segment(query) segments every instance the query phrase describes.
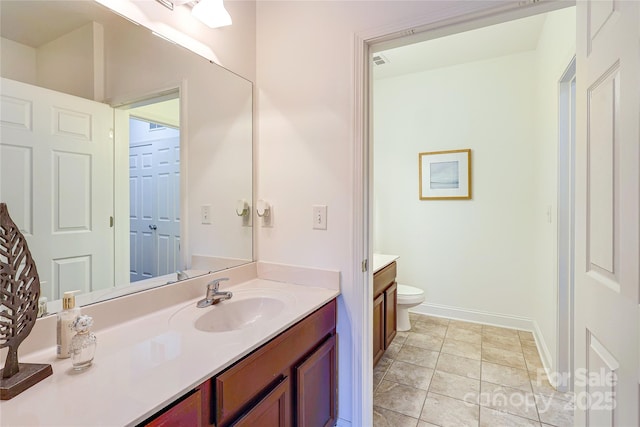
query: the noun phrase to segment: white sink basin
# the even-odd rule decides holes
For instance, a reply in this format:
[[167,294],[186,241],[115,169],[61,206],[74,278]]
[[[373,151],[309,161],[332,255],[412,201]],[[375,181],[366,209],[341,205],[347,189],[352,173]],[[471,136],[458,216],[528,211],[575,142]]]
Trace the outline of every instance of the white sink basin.
[[285,304],[282,300],[268,297],[250,297],[250,298],[235,300],[226,300],[204,310],[208,310],[196,319],[194,325],[196,329],[206,332],[221,332],[244,329],[253,326],[258,322],[268,320],[275,317],[284,310]]
[[208,307],[200,308],[196,307],[196,303],[192,302],[176,311],[169,319],[170,326],[174,328],[182,328],[187,327],[210,333],[227,333],[246,329],[266,324],[287,312],[291,307],[295,307],[296,298],[286,292],[263,289],[238,289],[228,288],[234,293],[232,298]]

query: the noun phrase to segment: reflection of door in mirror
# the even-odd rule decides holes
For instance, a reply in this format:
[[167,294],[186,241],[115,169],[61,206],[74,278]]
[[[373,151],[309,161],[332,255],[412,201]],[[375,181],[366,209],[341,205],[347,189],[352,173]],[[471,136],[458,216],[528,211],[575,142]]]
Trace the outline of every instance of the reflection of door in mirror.
[[179,268],[180,252],[180,146],[179,115],[179,98],[173,100],[155,103],[129,110],[129,153],[130,247],[130,282],[136,281],[176,272]]
[[0,195],[26,238],[38,266],[42,287],[42,295],[50,299],[59,299],[65,291],[76,290],[87,292],[113,287],[113,230],[112,226],[113,206],[113,143],[112,136],[113,110],[107,105],[70,95],[3,78],[2,83],[2,131],[0,143]]

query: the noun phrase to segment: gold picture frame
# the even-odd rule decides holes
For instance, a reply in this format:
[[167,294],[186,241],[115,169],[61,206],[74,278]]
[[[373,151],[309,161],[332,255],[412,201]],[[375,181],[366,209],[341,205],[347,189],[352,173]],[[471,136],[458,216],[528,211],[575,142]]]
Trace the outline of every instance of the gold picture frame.
[[420,200],[466,200],[471,199],[472,195],[471,166],[471,149],[454,150],[433,152],[425,152],[419,153],[419,196]]

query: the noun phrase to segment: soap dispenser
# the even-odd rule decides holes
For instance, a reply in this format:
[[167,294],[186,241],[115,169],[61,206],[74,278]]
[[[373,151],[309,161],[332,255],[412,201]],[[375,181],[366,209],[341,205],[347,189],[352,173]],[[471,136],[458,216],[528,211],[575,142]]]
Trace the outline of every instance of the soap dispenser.
[[75,333],[72,328],[73,323],[80,314],[80,309],[75,306],[75,293],[79,291],[68,291],[63,294],[63,310],[58,313],[57,318],[57,358],[69,358],[71,354],[70,351],[71,339]]

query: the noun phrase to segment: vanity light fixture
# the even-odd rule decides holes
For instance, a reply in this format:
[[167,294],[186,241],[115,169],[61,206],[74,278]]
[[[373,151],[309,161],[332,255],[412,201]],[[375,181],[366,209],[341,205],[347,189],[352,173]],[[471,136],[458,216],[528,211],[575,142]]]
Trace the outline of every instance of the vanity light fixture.
[[159,3],[170,10],[174,11],[174,3],[168,0],[155,0]]
[[228,12],[225,8],[222,0],[200,0],[193,6],[192,15],[211,28],[217,28],[232,25],[232,20]]
[[173,11],[175,6],[184,5],[188,4],[192,6],[192,16],[211,28],[217,28],[232,25],[232,20],[230,15],[224,6],[223,0],[155,0],[165,7]]

